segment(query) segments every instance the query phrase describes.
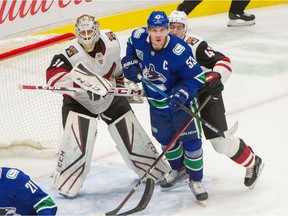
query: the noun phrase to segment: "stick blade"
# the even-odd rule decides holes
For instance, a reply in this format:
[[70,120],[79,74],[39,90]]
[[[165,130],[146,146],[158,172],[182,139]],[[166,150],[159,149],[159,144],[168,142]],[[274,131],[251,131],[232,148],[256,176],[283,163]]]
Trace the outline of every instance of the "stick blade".
[[151,178],[147,178],[146,181],[145,189],[141,199],[136,207],[132,209],[122,213],[116,215],[127,215],[131,214],[144,210],[148,205],[153,195],[154,190],[155,186],[155,181]]
[[228,138],[234,135],[238,128],[238,121],[236,121],[231,128],[224,132],[225,139],[226,138]]

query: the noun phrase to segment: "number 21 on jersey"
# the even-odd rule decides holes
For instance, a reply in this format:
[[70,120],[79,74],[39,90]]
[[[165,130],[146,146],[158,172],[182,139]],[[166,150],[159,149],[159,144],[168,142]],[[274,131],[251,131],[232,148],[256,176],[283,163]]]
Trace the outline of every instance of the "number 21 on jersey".
[[30,189],[32,194],[35,193],[38,188],[30,179],[25,185],[26,188]]

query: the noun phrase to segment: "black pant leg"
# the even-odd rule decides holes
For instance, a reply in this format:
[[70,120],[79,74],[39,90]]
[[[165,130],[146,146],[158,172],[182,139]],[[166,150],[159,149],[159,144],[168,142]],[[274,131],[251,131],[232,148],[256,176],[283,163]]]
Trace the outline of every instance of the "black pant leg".
[[[222,96],[222,94],[220,94],[217,101],[211,98],[208,102],[203,108],[200,112],[202,118],[215,127],[220,130],[225,131],[227,130],[227,125],[225,113],[225,108]],[[203,125],[203,129],[204,133],[206,139],[210,139],[215,138],[220,136],[207,127]],[[205,94],[204,94],[199,96],[200,100],[202,104],[206,97]]]
[[237,14],[243,14],[245,9],[250,2],[250,0],[232,0],[230,7],[229,12]]
[[75,100],[74,99],[70,97],[65,97],[64,95],[63,99],[62,112],[62,124],[64,129],[66,123],[69,112],[72,111],[82,114],[92,117],[98,118],[97,117],[99,116],[96,114],[94,114],[89,111],[83,106]]
[[184,11],[188,16],[194,8],[203,1],[201,0],[190,0],[190,1],[185,0],[180,4],[178,5],[177,10],[180,11]]

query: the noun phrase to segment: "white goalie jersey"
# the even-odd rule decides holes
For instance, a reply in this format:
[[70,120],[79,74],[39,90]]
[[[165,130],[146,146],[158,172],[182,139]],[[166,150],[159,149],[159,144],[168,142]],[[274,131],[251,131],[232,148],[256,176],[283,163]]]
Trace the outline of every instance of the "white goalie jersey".
[[[57,166],[53,176],[53,181],[52,186],[61,194],[65,196],[72,197],[77,195],[85,180],[90,169],[90,165],[97,134],[97,117],[101,116],[101,119],[109,126],[108,130],[127,166],[135,172],[140,177],[149,171],[149,177],[158,182],[164,175],[170,171],[170,167],[167,161],[163,157],[158,160],[159,154],[143,128],[142,128],[127,101],[123,98],[108,94],[109,89],[116,86],[116,80],[124,80],[120,58],[120,46],[113,32],[105,30],[101,30],[99,39],[95,45],[93,50],[88,52],[82,47],[76,39],[69,42],[54,56],[52,61],[46,72],[46,77],[48,86],[77,88],[76,92],[69,94],[66,92],[62,93],[65,98],[63,103],[62,116],[65,127],[63,136],[59,151]],[[150,167],[156,160],[158,161],[151,171]]]
[[[70,75],[70,70],[80,62],[81,62],[92,72],[111,81],[112,85],[116,86],[115,78],[122,76],[122,69],[120,57],[120,47],[119,42],[113,32],[108,30],[100,30],[100,36],[99,43],[96,44],[96,49],[89,55],[78,42],[77,39],[72,40],[63,47],[58,54],[55,55],[47,71],[46,76],[47,85],[50,86],[79,87],[73,81]],[[78,102],[91,112],[95,114],[99,114],[106,110],[110,105],[113,99],[114,95],[108,95],[96,101],[91,101],[86,91],[77,91],[77,93],[71,96]]]

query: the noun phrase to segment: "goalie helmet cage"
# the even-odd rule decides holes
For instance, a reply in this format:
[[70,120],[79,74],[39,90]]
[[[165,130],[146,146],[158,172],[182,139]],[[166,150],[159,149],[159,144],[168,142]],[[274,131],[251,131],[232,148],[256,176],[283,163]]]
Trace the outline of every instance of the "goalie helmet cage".
[[57,154],[59,145],[63,131],[62,126],[61,108],[62,106],[62,95],[47,91],[20,91],[17,85],[21,84],[46,85],[46,70],[50,63],[53,57],[59,50],[62,43],[76,37],[73,33],[59,35],[47,35],[29,36],[4,40],[0,40],[0,72],[1,74],[0,85],[2,89],[0,99],[0,111],[1,115],[0,126],[0,158],[18,155],[23,156],[32,155],[38,157],[49,157]]

